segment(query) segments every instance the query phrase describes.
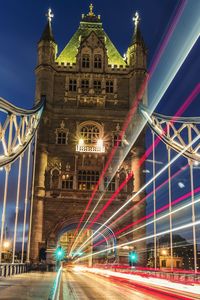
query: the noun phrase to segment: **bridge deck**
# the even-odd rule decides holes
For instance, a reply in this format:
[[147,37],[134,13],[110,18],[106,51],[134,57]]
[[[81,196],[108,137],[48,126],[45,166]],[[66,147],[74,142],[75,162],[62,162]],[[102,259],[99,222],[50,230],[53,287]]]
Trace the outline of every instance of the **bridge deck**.
[[44,273],[40,272],[34,272],[30,273],[22,274],[6,278],[0,278],[0,299],[15,300],[27,300],[31,299],[40,300],[48,299],[49,294],[53,284],[53,282],[57,274],[53,272],[46,272]]

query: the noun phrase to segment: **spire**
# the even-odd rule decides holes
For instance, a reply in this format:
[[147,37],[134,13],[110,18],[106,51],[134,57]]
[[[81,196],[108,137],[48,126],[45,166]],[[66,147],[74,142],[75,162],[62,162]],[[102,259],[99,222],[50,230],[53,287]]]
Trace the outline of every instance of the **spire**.
[[92,3],[89,6],[89,10],[88,14],[84,15],[86,14],[82,14],[82,22],[92,22],[99,23],[100,21],[100,15],[96,16],[93,10],[94,7]]
[[131,45],[136,43],[139,44],[141,44],[145,49],[145,44],[139,27],[140,20],[141,20],[138,12],[136,12],[133,18],[134,25],[135,27],[133,36],[131,41]]
[[55,42],[54,35],[53,37],[52,27],[51,25],[52,19],[54,16],[52,12],[51,8],[49,8],[47,13],[46,14],[47,19],[47,23],[45,28],[42,34],[40,41],[44,40],[47,41],[51,41]]

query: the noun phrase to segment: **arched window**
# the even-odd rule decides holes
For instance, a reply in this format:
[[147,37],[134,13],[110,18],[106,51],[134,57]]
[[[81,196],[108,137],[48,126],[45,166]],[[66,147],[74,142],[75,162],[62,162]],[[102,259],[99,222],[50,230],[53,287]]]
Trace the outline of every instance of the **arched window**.
[[53,189],[58,189],[59,187],[59,179],[60,175],[59,170],[55,169],[54,169],[51,174],[51,184],[52,182],[51,187]]
[[82,68],[89,68],[90,66],[90,56],[87,54],[83,54],[82,57]]
[[63,120],[60,125],[60,128],[57,128],[55,132],[56,134],[56,144],[62,145],[66,145],[68,140],[68,135],[69,131],[66,127],[65,129],[65,124]]
[[71,190],[73,189],[73,176],[68,174],[63,174],[62,177],[62,189]]
[[88,171],[80,170],[78,173],[78,186],[79,190],[93,190],[99,179],[99,172],[97,171]]
[[103,68],[102,67],[102,56],[100,54],[96,54],[95,56],[94,54],[94,68],[99,69]]
[[85,144],[93,144],[97,142],[97,141],[100,137],[100,131],[98,127],[92,124],[88,124],[84,126],[83,126],[80,131],[81,138],[83,139]]

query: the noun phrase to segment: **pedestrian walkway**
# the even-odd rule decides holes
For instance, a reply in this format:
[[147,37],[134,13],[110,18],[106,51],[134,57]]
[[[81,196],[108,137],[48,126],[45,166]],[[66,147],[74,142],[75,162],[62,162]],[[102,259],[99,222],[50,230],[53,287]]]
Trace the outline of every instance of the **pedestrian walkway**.
[[53,284],[56,274],[55,272],[34,272],[30,273],[22,274],[6,278],[0,278],[0,299],[3,300],[44,300],[48,299],[49,294]]

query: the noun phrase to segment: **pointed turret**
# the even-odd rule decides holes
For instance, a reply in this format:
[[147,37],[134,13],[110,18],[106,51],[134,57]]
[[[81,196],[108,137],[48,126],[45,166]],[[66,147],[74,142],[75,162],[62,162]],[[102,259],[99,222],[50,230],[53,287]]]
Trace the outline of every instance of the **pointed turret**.
[[47,14],[46,15],[47,19],[47,23],[45,28],[40,39],[38,43],[38,65],[43,64],[48,64],[54,62],[56,57],[57,47],[53,34],[52,27],[51,23],[54,16],[52,13],[52,11],[49,7]]
[[37,100],[41,98],[41,95],[46,95],[47,102],[47,106],[52,100],[53,79],[54,77],[53,70],[54,70],[52,66],[54,65],[56,59],[57,49],[57,45],[54,38],[51,25],[53,16],[51,9],[49,8],[47,13],[46,15],[47,19],[47,23],[40,39],[38,43],[38,59],[37,66],[35,71],[36,75],[36,98]]
[[134,32],[131,41],[130,45],[127,52],[128,62],[129,65],[138,68],[142,68],[146,69],[146,51],[147,51],[144,40],[141,33],[139,25],[140,21],[140,18],[138,12],[136,12],[134,17],[133,18],[134,23],[135,27],[134,28]]
[[49,19],[48,21],[45,28],[39,41],[39,42],[42,41],[50,41],[55,42],[55,41],[52,30],[51,22]]

